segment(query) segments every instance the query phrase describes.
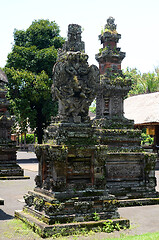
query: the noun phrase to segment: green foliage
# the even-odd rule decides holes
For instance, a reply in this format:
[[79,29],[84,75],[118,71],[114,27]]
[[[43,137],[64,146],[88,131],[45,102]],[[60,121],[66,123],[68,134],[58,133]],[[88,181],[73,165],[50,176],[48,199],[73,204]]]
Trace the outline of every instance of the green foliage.
[[99,53],[102,54],[103,52],[108,50],[107,46],[103,48],[101,48],[99,49]]
[[100,217],[98,213],[94,212],[93,215],[94,222],[95,221],[99,221],[100,219]]
[[108,32],[112,34],[116,35],[117,33],[116,29],[112,30],[108,28],[103,29],[102,27],[101,30],[101,35],[104,35],[105,32]]
[[34,20],[31,25],[26,31],[22,30],[14,30],[14,43],[13,47],[12,52],[8,54],[7,63],[4,70],[9,80],[9,88],[8,97],[11,102],[11,111],[16,117],[16,119],[19,124],[22,132],[26,130],[28,122],[31,128],[31,129],[36,131],[38,138],[38,142],[41,143],[42,141],[43,131],[48,125],[50,121],[52,115],[56,115],[57,111],[57,104],[52,102],[51,90],[52,80],[51,81],[52,73],[52,68],[56,61],[58,48],[62,47],[64,40],[59,34],[59,29],[58,25],[54,22],[50,22],[47,20]]
[[[127,236],[125,233],[125,235],[123,234],[122,233],[120,238],[112,238],[112,240],[158,240],[159,238],[159,232],[155,232],[153,233],[148,233],[141,235]],[[107,240],[111,238],[105,238],[101,240]]]
[[96,114],[96,106],[92,107],[90,105],[89,110],[89,111],[95,114]]
[[[26,144],[34,144],[34,134],[26,134]],[[22,141],[24,144],[24,134],[22,137]],[[35,139],[35,144],[37,141],[37,136]],[[21,135],[19,138],[20,142],[21,140]]]
[[103,231],[109,233],[114,231],[114,227],[111,220],[103,223],[104,224],[103,228]]
[[52,68],[50,68],[50,64],[52,66],[55,64],[57,56],[57,48],[56,50],[54,46],[52,46],[48,48],[38,50],[36,46],[27,47],[17,46],[15,45],[13,48],[12,52],[9,54],[8,53],[8,58],[6,66],[7,67],[11,68],[12,67],[15,69],[23,69],[28,70],[35,73],[39,73],[44,70],[44,71],[48,73],[49,77],[51,77],[52,72]]
[[96,114],[96,98],[91,104],[89,108],[89,111],[95,114]]
[[132,89],[130,90],[128,95],[130,96],[135,95],[147,93],[150,93],[155,92],[159,90],[159,69],[157,68],[156,67],[155,72],[151,73],[150,72],[141,74],[137,69],[129,69],[128,67],[125,73],[127,77],[127,78],[131,79],[132,83]]
[[154,140],[152,136],[151,138],[151,136],[146,134],[146,133],[143,132],[141,135],[141,144],[143,145],[147,144],[145,145],[149,145],[153,144]]
[[29,28],[25,31],[21,30],[19,31],[16,29],[15,28],[14,35],[14,40],[16,45],[19,46],[29,47],[34,45],[35,46],[39,49],[47,48],[54,45],[57,48],[61,47],[61,42],[62,38],[59,35],[60,31],[58,25],[54,22],[56,21],[51,21],[42,19],[40,20],[34,20]]
[[52,74],[52,68],[56,61],[57,55],[57,49],[62,47],[64,40],[59,34],[60,31],[58,25],[54,21],[50,22],[47,20],[34,20],[31,25],[26,31],[14,29],[14,44],[12,52],[8,56],[6,67],[18,69],[23,69],[28,70],[32,72],[39,73],[44,70],[51,78]]
[[9,88],[9,93],[8,98],[10,99],[12,111],[16,117],[16,122],[18,122],[22,132],[26,132],[28,127],[27,123],[28,121],[32,130],[36,129],[37,133],[41,130],[38,128],[46,127],[49,123],[51,116],[56,114],[57,109],[52,107],[53,106],[51,92],[51,87],[52,81],[44,71],[39,74],[35,74],[26,70],[16,70],[13,68],[5,68],[5,73],[7,74],[9,82],[8,86]]

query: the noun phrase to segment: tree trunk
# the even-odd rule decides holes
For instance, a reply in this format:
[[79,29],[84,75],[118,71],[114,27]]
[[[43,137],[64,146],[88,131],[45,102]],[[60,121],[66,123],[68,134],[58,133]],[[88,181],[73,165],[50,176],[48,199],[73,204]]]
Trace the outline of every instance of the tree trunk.
[[42,144],[43,136],[44,133],[43,128],[43,117],[40,105],[37,110],[37,122],[36,127],[37,125],[36,133],[37,131],[38,144]]
[[37,128],[37,132],[38,144],[42,144],[43,137],[43,133],[42,124],[40,125],[39,123],[39,126]]
[[19,136],[20,136],[18,132],[17,134],[16,141],[16,145],[19,146]]

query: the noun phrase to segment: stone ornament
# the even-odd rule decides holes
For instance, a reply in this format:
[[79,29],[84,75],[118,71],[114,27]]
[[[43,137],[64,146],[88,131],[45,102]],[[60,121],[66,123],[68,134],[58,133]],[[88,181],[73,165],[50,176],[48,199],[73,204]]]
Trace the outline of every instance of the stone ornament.
[[116,30],[116,26],[118,26],[114,23],[115,19],[113,17],[109,17],[107,20],[107,24],[105,25],[105,29],[109,29],[113,31]]

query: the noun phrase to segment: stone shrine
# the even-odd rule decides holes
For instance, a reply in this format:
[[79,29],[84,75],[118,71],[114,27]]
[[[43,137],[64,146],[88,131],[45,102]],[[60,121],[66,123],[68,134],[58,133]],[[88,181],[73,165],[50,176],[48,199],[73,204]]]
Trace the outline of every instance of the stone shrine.
[[16,146],[16,142],[12,141],[11,138],[11,128],[13,124],[14,120],[9,114],[7,110],[9,105],[9,102],[6,97],[7,92],[7,88],[6,86],[8,82],[7,76],[5,74],[1,69],[0,72],[0,180],[7,179],[14,179],[29,178],[23,176],[24,174],[23,169],[17,164],[16,159],[16,153],[17,149]]
[[[58,117],[52,119],[52,123],[47,129],[45,135],[46,144],[36,145],[36,153],[39,163],[39,172],[35,179],[36,185],[35,189],[24,196],[26,205],[21,213],[16,211],[15,216],[27,222],[33,222],[40,227],[39,234],[45,237],[45,234],[52,235],[64,228],[71,233],[75,228],[82,227],[90,228],[101,225],[108,219],[113,219],[114,225],[116,221],[123,226],[129,227],[129,221],[125,219],[120,219],[117,210],[117,202],[113,196],[108,194],[106,189],[105,168],[105,162],[103,156],[105,152],[98,144],[98,138],[95,128],[91,126],[91,122],[88,116],[89,106],[94,99],[99,85],[99,71],[97,67],[93,65],[89,66],[87,61],[89,56],[84,52],[84,44],[81,40],[81,27],[75,23],[68,26],[68,39],[65,43],[62,50],[59,52],[57,62],[53,69],[53,78],[52,95],[59,100],[59,108]],[[94,217],[98,215],[98,221]]]
[[103,45],[103,46],[96,55],[96,59],[99,63],[100,75],[100,82],[96,99],[96,118],[93,124],[97,129],[97,134],[100,141],[100,146],[106,149],[103,156],[105,163],[106,178],[105,179],[107,187],[112,194],[119,198],[132,198],[153,197],[158,196],[155,189],[156,184],[155,171],[156,155],[154,154],[144,152],[140,145],[141,131],[133,129],[134,122],[123,117],[123,100],[131,88],[131,81],[121,72],[121,63],[125,56],[125,53],[120,51],[117,44],[122,35],[117,33],[116,26],[114,22],[114,18],[109,17],[106,24],[103,32],[99,35],[99,39]]

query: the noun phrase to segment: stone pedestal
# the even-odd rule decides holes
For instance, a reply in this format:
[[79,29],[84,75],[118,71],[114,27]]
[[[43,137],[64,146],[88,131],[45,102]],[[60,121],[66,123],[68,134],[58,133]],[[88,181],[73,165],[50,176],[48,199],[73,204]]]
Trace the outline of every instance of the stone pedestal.
[[[39,163],[39,172],[35,179],[36,185],[35,189],[24,196],[26,205],[22,212],[16,211],[15,216],[30,224],[30,222],[34,222],[36,229],[41,236],[57,234],[58,232],[66,234],[73,233],[76,229],[85,228],[86,231],[92,228],[97,229],[100,227],[104,230],[104,225],[108,219],[111,219],[114,226],[118,223],[122,229],[124,227],[129,227],[129,221],[126,219],[121,219],[117,210],[118,202],[113,195],[109,194],[106,188],[106,170],[102,155],[104,155],[103,149],[93,143],[96,139],[96,135],[93,128],[81,124],[71,127],[71,125],[63,124],[60,127],[62,132],[65,132],[65,138],[63,138],[63,144],[56,145],[46,144],[38,145],[35,150]],[[63,227],[66,231],[61,231]],[[39,232],[39,226],[41,230]]]
[[[66,228],[68,233],[72,233],[76,230],[84,227],[86,231],[91,229],[100,227],[104,230],[104,225],[108,219],[111,219],[114,226],[118,223],[122,229],[124,227],[129,227],[129,221],[126,219],[121,219],[117,210],[119,203],[114,196],[109,194],[106,185],[106,173],[105,162],[102,156],[105,155],[104,150],[93,143],[98,140],[93,128],[83,124],[76,125],[64,124],[60,124],[58,133],[65,132],[64,138],[62,138],[63,144],[44,144],[36,146],[36,150],[35,150],[39,163],[39,172],[35,179],[36,185],[35,189],[33,191],[29,191],[24,197],[26,205],[21,213],[16,211],[15,216],[30,224],[30,222],[34,222],[36,228],[40,235],[45,236],[45,234],[50,235],[56,234],[60,231],[62,234],[62,226],[65,230],[64,232],[66,235]],[[39,232],[39,226],[41,230]]]
[[[93,127],[83,124],[60,124],[58,129],[59,137],[61,132],[63,137],[64,138],[60,138],[63,143],[59,145],[46,144],[37,146],[35,151],[39,162],[39,173],[36,177],[36,188],[25,196],[25,201],[27,205],[24,209],[35,215],[37,217],[42,220],[45,213],[45,223],[49,224],[53,224],[58,221],[62,223],[77,221],[82,222],[94,220],[94,214],[97,213],[100,219],[110,219],[119,218],[119,215],[117,211],[117,202],[113,196],[108,194],[106,188],[104,163],[100,157],[102,151],[94,144],[97,139]],[[58,137],[56,141],[60,141]]]

